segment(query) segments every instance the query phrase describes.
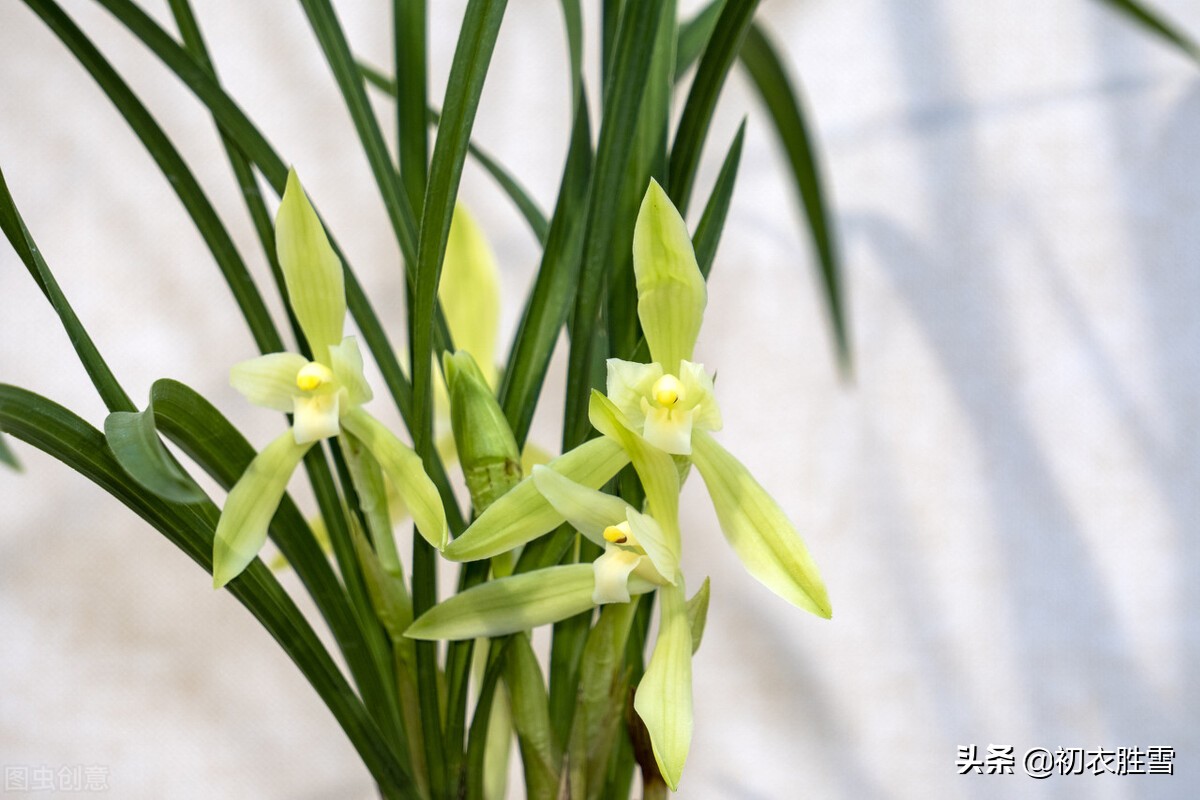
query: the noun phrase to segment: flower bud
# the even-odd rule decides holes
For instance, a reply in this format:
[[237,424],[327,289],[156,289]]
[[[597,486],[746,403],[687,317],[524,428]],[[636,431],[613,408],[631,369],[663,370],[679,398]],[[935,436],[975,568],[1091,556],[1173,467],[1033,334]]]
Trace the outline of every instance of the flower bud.
[[496,399],[478,366],[467,351],[461,350],[453,354],[444,354],[443,367],[450,401],[452,430],[459,459],[476,513],[480,513],[519,482],[522,477],[520,454],[510,427]]

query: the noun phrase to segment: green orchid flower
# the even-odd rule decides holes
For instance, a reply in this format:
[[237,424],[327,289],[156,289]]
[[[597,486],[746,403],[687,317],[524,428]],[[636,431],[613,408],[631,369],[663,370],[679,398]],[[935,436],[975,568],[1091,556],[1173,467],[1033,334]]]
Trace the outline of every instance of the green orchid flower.
[[[677,458],[697,468],[712,499],[721,529],[747,571],[775,593],[799,607],[825,618],[832,616],[827,592],[813,559],[786,514],[744,466],[710,435],[722,425],[710,375],[692,357],[708,296],[683,219],[659,185],[652,181],[643,201],[635,227],[633,259],[638,296],[638,312],[651,357],[649,365],[609,359],[606,395],[594,391],[588,417],[603,435],[550,462],[550,468],[595,490],[633,459],[649,496],[671,492],[661,475],[648,483],[644,471],[657,476],[664,459]],[[495,503],[444,551],[448,558],[463,561],[489,557],[536,538],[565,520],[528,479]],[[677,534],[677,525],[667,521],[668,533]]]
[[417,455],[361,406],[373,397],[363,374],[363,360],[354,337],[343,337],[346,309],[343,268],[294,171],[289,176],[276,220],[277,256],[284,275],[289,302],[313,355],[311,360],[295,353],[270,353],[233,366],[230,383],[252,403],[294,415],[292,427],[262,449],[230,492],[214,535],[213,587],[220,588],[242,572],[257,555],[267,537],[267,529],[290,478],[307,451],[318,441],[335,436],[351,436],[375,458],[413,517],[421,534],[435,547],[442,548],[448,539],[448,527],[440,497]]
[[536,466],[531,477],[542,497],[580,533],[604,548],[604,553],[591,563],[546,568],[521,575],[497,579],[453,596],[424,614],[406,632],[407,637],[421,639],[461,639],[504,635],[559,621],[601,605],[630,602],[633,597],[658,588],[662,597],[659,634],[648,666],[635,694],[634,706],[646,726],[661,774],[673,790],[677,787],[689,749],[693,724],[691,661],[693,650],[692,619],[684,593],[677,538],[671,538],[651,515],[641,513],[621,499],[575,483],[550,467]]

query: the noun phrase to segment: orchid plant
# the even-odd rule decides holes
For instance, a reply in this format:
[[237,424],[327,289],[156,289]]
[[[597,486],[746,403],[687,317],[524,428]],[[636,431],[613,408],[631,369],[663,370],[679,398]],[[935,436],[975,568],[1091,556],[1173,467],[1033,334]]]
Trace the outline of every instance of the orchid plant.
[[[290,415],[289,426],[257,451],[211,402],[178,381],[159,380],[140,409],[125,391],[69,303],[0,173],[0,229],[59,318],[108,413],[102,431],[60,405],[23,388],[0,384],[0,429],[62,461],[106,490],[191,558],[253,615],[293,661],[345,732],[382,798],[490,800],[505,796],[510,746],[518,744],[528,798],[602,800],[631,796],[638,772],[644,798],[660,798],[683,786],[693,729],[692,672],[713,593],[707,579],[687,585],[681,566],[685,549],[711,526],[680,518],[680,492],[695,466],[712,501],[718,526],[748,573],[789,603],[824,619],[832,608],[814,562],[781,506],[715,436],[723,427],[716,378],[695,353],[714,262],[741,160],[745,122],[730,143],[694,228],[685,222],[721,89],[735,64],[745,69],[787,158],[784,173],[795,184],[839,368],[851,367],[836,239],[804,109],[783,57],[756,16],[758,0],[711,0],[682,20],[675,0],[604,0],[594,25],[580,0],[560,2],[570,60],[564,108],[572,123],[551,214],[474,140],[474,121],[507,5],[504,0],[468,0],[440,107],[429,102],[427,0],[393,1],[394,74],[357,60],[330,0],[299,0],[349,113],[402,257],[406,297],[389,305],[407,309],[406,351],[398,354],[362,286],[297,176],[221,83],[189,0],[169,0],[173,32],[130,0],[94,0],[185,84],[211,114],[288,319],[274,320],[239,248],[182,154],[119,72],[56,0],[23,0],[89,73],[142,142],[196,225],[260,351],[233,365],[229,380],[250,402]],[[496,265],[483,233],[457,197],[468,158],[493,177],[525,220],[542,256],[509,350],[499,352]],[[561,455],[551,458],[526,442],[557,342],[564,331],[569,342]],[[1106,1],[1194,56],[1200,49],[1168,22],[1132,0]],[[310,597],[318,620],[305,613],[262,559],[270,540]],[[304,468],[317,507],[304,513],[286,491],[294,471]],[[395,112],[396,140],[389,144],[368,95],[371,87]],[[368,403],[393,403],[408,431],[396,433],[366,409]],[[439,561],[461,565],[456,587],[438,590]],[[540,661],[530,635],[552,624],[549,661]],[[600,75],[584,70],[585,39],[599,47]],[[378,400],[363,375],[369,357],[383,380]],[[18,456],[0,434],[0,464],[19,469]],[[214,500],[194,472],[204,471],[219,489]],[[400,552],[411,526],[411,557]],[[461,485],[446,472],[457,461]],[[348,314],[359,334],[346,336]]]

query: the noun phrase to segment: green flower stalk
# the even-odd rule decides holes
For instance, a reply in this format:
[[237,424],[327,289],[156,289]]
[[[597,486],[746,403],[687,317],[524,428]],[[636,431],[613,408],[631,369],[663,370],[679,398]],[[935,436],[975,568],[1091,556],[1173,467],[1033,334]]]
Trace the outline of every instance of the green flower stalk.
[[231,369],[230,383],[252,403],[292,414],[294,424],[259,453],[229,494],[214,536],[213,586],[219,589],[242,572],[258,553],[266,539],[268,527],[291,476],[307,451],[317,442],[333,436],[352,436],[374,457],[411,513],[422,536],[439,549],[448,541],[448,526],[438,491],[424,471],[420,458],[377,420],[360,407],[373,397],[363,375],[363,360],[354,337],[343,337],[346,308],[343,268],[294,171],[290,172],[276,220],[276,251],[285,279],[289,302],[312,353],[311,360],[296,353],[272,353],[237,364]]

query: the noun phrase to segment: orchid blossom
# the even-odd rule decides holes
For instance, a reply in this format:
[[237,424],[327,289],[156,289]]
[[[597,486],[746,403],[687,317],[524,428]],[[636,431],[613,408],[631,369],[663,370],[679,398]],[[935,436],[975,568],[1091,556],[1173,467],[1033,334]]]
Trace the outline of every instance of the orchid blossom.
[[442,502],[419,457],[384,426],[360,407],[373,397],[363,375],[363,360],[354,337],[343,337],[346,309],[343,268],[294,171],[289,176],[276,220],[276,246],[289,301],[313,357],[291,353],[271,353],[235,365],[231,370],[230,383],[253,404],[293,414],[293,426],[261,450],[229,493],[215,533],[213,565],[213,585],[219,589],[242,572],[257,555],[267,536],[268,526],[301,459],[316,442],[335,436],[352,436],[374,457],[411,513],[422,536],[441,549],[449,534]]

